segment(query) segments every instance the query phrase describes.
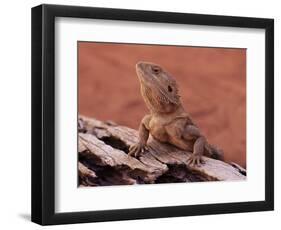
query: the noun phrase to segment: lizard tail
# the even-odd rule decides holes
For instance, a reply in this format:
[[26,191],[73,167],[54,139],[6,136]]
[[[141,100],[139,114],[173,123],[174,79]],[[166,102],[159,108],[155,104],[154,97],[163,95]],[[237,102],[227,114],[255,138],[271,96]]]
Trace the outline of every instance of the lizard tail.
[[211,158],[219,160],[224,161],[224,154],[223,150],[218,148],[218,147],[215,146],[210,144],[206,144],[205,147],[207,153],[206,155]]

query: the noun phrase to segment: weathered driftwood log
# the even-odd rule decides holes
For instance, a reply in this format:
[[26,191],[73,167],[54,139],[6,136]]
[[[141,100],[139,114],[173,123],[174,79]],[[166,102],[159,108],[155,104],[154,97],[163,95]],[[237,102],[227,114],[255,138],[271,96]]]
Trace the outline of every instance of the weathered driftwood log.
[[203,181],[227,181],[242,180],[246,179],[246,170],[234,163],[227,163],[209,158],[203,157],[206,163],[199,167],[191,167],[186,163],[191,153],[182,151],[171,145],[160,143],[151,137],[148,142],[148,150],[137,159],[127,155],[130,146],[134,144],[138,141],[138,134],[136,130],[123,126],[118,125],[113,122],[103,122],[98,120],[80,116],[78,123],[78,138],[79,144],[78,151],[79,161],[78,165],[79,177],[79,185],[84,186],[117,185],[126,184],[163,183]]

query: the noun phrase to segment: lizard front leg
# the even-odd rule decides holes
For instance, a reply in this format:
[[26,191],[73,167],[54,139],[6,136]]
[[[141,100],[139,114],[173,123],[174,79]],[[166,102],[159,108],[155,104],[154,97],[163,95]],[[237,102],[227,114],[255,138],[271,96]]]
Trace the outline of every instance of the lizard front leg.
[[131,156],[137,157],[146,150],[147,150],[147,148],[146,144],[149,136],[149,132],[148,125],[150,120],[150,116],[148,115],[142,119],[139,129],[139,141],[137,144],[133,145],[130,147],[128,155]]
[[188,160],[187,163],[193,166],[200,166],[200,165],[205,163],[205,162],[202,157],[203,155],[206,142],[206,141],[205,137],[201,136],[202,137],[197,138],[194,144],[193,151],[193,153]]
[[185,150],[192,151],[193,149],[193,153],[188,160],[187,163],[194,166],[195,165],[199,165],[204,163],[202,156],[204,152],[206,141],[205,137],[201,134],[199,128],[192,124],[188,124],[188,121],[185,119],[179,119],[176,121],[166,126],[166,130],[170,137],[170,143],[173,144],[178,147]]
[[193,166],[200,166],[200,164],[204,164],[205,163],[203,159],[202,158],[204,152],[205,146],[207,143],[206,138],[202,135],[201,135],[200,131],[196,126],[192,125],[187,125],[184,132],[183,137],[184,139],[189,140],[195,140],[194,142],[193,149],[193,153],[188,160],[187,163]]

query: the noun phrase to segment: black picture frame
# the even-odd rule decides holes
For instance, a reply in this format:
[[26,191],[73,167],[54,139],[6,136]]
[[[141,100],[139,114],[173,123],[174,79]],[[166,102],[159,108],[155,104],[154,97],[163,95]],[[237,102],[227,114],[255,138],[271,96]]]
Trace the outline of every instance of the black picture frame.
[[[52,5],[40,5],[32,8],[32,210],[32,221],[42,225],[63,224],[106,221],[184,216],[259,211],[274,210],[274,19],[239,17],[194,14],[146,11],[119,9]],[[55,135],[55,49],[54,45],[55,29],[55,17],[63,17],[116,20],[162,23],[185,24],[253,28],[264,28],[266,36],[265,41],[265,77],[266,103],[265,107],[266,111],[265,166],[265,201],[211,204],[149,208],[127,209],[64,213],[55,213]]]

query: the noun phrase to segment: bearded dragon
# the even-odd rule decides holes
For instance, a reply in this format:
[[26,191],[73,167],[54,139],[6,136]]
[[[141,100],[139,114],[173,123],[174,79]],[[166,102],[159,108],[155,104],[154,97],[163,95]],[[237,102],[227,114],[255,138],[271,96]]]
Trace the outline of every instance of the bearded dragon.
[[207,139],[201,132],[197,125],[193,121],[188,113],[184,109],[180,99],[178,86],[175,79],[165,70],[157,64],[146,62],[138,62],[136,65],[136,71],[140,84],[141,94],[147,107],[150,111],[150,114],[144,116],[139,127],[139,142],[136,144],[130,147],[128,155],[136,157],[136,158],[147,149],[147,142],[150,133],[152,137],[160,142],[169,143],[185,151],[192,152],[187,163],[192,166],[199,166],[205,163],[202,157],[204,155],[213,158],[223,160],[223,151],[208,143]]

